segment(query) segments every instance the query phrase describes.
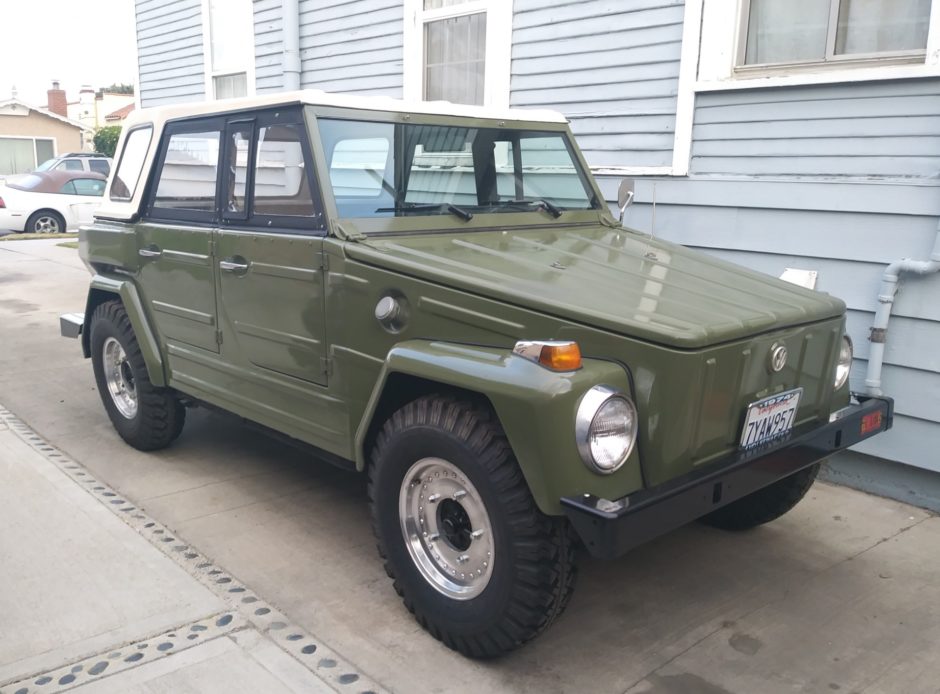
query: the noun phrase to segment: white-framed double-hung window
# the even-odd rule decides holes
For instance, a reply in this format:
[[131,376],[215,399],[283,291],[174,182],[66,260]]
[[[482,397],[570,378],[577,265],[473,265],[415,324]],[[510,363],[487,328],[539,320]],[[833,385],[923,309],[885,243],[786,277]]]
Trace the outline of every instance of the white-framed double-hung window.
[[404,97],[409,100],[446,100],[454,103],[503,107],[508,106],[511,49],[512,2],[508,0],[405,0],[404,53]]
[[738,68],[763,65],[785,64],[844,63],[848,61],[870,61],[923,62],[926,51],[931,5],[931,0],[745,0],[742,7],[737,63]]
[[253,95],[255,82],[253,12],[251,0],[203,0],[203,24],[206,98],[211,99],[222,99]]

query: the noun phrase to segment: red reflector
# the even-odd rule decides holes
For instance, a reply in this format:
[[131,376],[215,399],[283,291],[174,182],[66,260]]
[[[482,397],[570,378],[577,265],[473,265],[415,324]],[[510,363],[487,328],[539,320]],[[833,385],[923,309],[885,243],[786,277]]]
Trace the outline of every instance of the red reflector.
[[4,208],[6,207],[5,203],[2,198],[1,196],[0,199],[0,208]]
[[880,429],[882,424],[882,414],[879,410],[863,416],[861,423],[860,432],[863,435]]

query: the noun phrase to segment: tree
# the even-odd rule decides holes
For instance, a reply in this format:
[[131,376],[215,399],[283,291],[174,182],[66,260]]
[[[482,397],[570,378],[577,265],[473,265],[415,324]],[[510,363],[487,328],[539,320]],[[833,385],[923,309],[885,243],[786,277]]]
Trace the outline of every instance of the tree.
[[122,128],[118,125],[111,126],[105,126],[98,128],[95,132],[93,140],[96,152],[104,154],[113,158]]
[[108,87],[104,87],[99,91],[114,94],[121,94],[130,95],[134,94],[134,86],[130,84],[118,83],[114,83]]

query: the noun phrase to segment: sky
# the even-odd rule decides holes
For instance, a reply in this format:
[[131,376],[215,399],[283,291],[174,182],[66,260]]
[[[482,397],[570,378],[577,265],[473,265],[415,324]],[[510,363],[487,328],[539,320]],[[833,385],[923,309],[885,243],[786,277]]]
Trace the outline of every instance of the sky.
[[87,84],[97,89],[116,83],[134,83],[136,79],[134,0],[2,0],[2,38],[0,42],[0,101],[10,98],[13,85],[22,101],[38,106],[46,105],[46,92],[54,78],[59,81],[69,101],[77,100],[80,87]]

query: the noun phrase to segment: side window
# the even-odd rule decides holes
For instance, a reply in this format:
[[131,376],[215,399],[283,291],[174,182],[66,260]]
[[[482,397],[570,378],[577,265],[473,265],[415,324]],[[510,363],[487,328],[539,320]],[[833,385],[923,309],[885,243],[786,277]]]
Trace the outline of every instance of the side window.
[[73,186],[75,194],[89,196],[102,196],[107,182],[98,179],[80,178],[70,182]]
[[106,176],[110,175],[110,167],[109,163],[105,160],[101,160],[91,159],[89,162],[90,169],[95,172],[100,173]]
[[232,219],[245,219],[247,215],[247,191],[249,162],[251,142],[254,129],[253,123],[237,123],[229,126],[226,131],[226,136],[228,145],[226,167],[227,172],[223,211],[224,217]]
[[211,216],[215,210],[216,189],[218,174],[220,131],[207,129],[199,132],[184,132],[171,134],[164,150],[161,169],[158,174],[156,189],[152,204],[152,211],[172,211],[179,210],[206,213],[198,217]]
[[314,215],[314,204],[304,165],[302,126],[298,124],[276,125],[259,128],[255,155],[253,199],[253,215],[303,216],[308,217]]
[[83,168],[81,160],[75,159],[65,159],[60,165],[55,168],[70,171],[82,171]]
[[140,177],[152,134],[152,127],[147,126],[133,130],[127,136],[124,146],[111,187],[110,198],[114,200],[130,200],[134,195]]
[[73,195],[77,194],[75,186],[74,181],[68,181],[62,186],[58,192],[61,194]]

